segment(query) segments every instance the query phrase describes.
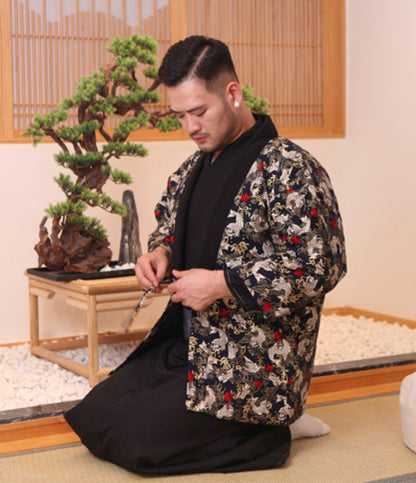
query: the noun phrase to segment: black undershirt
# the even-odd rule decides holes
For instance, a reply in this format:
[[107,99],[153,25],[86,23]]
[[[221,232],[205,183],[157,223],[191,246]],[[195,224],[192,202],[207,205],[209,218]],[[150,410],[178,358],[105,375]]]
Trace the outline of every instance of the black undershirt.
[[[213,230],[218,219],[216,210],[222,199],[222,194],[226,192],[229,181],[238,171],[243,159],[250,159],[254,162],[265,145],[270,139],[277,136],[277,132],[268,116],[256,116],[256,123],[233,143],[229,146],[211,163],[212,153],[205,153],[202,168],[193,189],[188,206],[185,238],[184,263],[186,269],[195,268],[215,269],[214,261],[208,261],[205,255],[210,237],[210,230]],[[242,281],[231,270],[226,275],[227,284],[237,299],[241,299],[243,292],[246,308],[254,308],[252,298]]]

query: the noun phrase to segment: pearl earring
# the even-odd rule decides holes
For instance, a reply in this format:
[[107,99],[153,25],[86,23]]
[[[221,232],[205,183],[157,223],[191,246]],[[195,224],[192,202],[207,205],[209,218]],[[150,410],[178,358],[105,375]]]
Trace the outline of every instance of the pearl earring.
[[237,109],[238,108],[240,104],[237,100],[236,102],[235,100],[234,105]]

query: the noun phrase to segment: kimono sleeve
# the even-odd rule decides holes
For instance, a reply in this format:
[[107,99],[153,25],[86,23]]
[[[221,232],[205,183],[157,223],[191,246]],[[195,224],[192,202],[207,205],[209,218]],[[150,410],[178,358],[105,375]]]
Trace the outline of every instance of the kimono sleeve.
[[177,208],[180,196],[183,190],[187,177],[195,162],[198,158],[194,155],[188,158],[174,173],[169,176],[166,187],[160,199],[155,208],[154,213],[156,219],[157,225],[154,231],[149,235],[148,242],[148,252],[152,251],[159,246],[163,246],[171,255],[174,236]]
[[[326,293],[333,289],[346,272],[346,261],[342,223],[337,201],[327,174],[315,159],[311,157],[298,155],[294,159],[283,159],[275,165],[279,167],[266,173],[267,199],[267,229],[260,249],[252,250],[246,262],[238,266],[232,266],[233,270],[242,280],[266,318],[273,318],[287,314],[309,303],[313,299],[323,298]],[[251,211],[253,221],[256,217],[256,208]],[[256,202],[253,195],[250,201]]]

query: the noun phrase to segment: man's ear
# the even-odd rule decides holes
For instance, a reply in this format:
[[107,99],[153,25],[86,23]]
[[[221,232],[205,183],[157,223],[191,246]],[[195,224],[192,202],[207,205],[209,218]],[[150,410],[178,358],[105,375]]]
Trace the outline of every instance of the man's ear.
[[226,95],[231,105],[235,106],[233,107],[238,107],[242,105],[243,101],[243,95],[241,87],[239,83],[234,81],[233,81],[229,83],[228,84],[226,88]]

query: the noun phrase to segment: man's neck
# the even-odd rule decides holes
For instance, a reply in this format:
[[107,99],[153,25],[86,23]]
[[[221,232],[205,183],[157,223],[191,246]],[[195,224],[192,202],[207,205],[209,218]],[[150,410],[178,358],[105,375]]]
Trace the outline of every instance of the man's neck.
[[210,164],[213,164],[218,157],[224,150],[227,147],[237,140],[238,138],[255,125],[256,121],[253,115],[249,109],[245,106],[243,106],[244,111],[241,116],[242,116],[242,121],[240,127],[231,141],[228,145],[223,148],[219,150],[214,152],[211,159]]

